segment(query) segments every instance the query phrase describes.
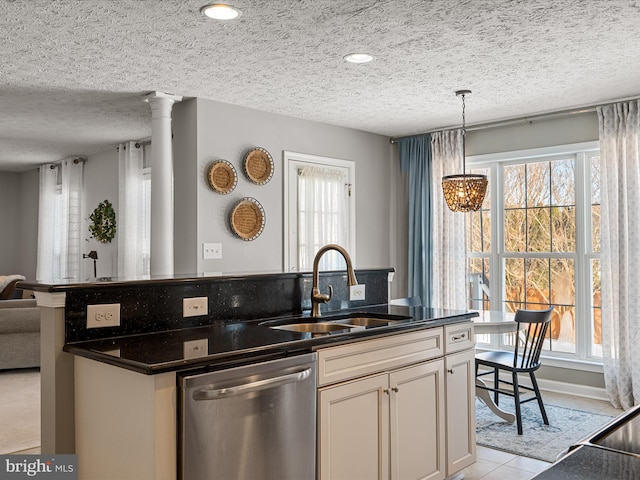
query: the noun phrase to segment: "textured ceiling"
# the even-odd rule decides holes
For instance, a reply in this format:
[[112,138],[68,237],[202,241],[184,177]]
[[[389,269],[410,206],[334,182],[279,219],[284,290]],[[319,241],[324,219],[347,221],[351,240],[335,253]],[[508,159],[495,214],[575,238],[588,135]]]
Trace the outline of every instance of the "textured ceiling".
[[[640,1],[621,0],[232,0],[244,14],[236,21],[214,22],[198,13],[205,0],[4,0],[0,4],[0,170],[20,170],[32,165],[105,150],[121,141],[150,137],[150,108],[139,99],[146,91],[157,90],[190,97],[200,97],[393,136],[401,136],[460,124],[460,102],[453,91],[466,87],[474,92],[467,100],[467,121],[471,124],[600,103],[640,94]],[[341,57],[356,50],[374,54],[374,62],[363,65],[346,64]]]

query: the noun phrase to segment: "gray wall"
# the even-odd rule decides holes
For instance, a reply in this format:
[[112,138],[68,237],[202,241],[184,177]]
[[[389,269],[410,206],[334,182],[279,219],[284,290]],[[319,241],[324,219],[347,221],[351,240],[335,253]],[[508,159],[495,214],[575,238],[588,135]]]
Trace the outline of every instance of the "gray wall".
[[36,280],[37,256],[38,222],[39,196],[39,177],[36,169],[20,173],[20,223],[19,227],[20,235],[20,244],[19,253],[21,273],[31,280]]
[[38,186],[38,177],[36,169],[24,173],[0,172],[0,203],[3,207],[0,212],[0,275],[21,274],[31,280],[35,279],[36,268],[37,236]]
[[[94,249],[98,255],[98,260],[96,265],[97,277],[112,277],[117,275],[117,236],[110,244],[103,244],[90,237],[88,217],[99,204],[106,199],[112,203],[116,212],[116,223],[118,219],[118,149],[114,147],[107,151],[89,156],[84,166],[84,195],[82,237],[82,247],[83,253],[87,254]],[[83,259],[81,264],[82,268],[81,279],[93,278],[93,259]]]
[[[174,260],[176,273],[190,274],[199,272],[198,267],[198,254],[200,250],[198,246],[198,191],[197,186],[201,179],[198,163],[198,130],[197,103],[195,99],[174,104],[172,119],[174,135],[173,142],[174,160]],[[204,133],[206,136],[206,128],[203,128]]]
[[[176,273],[187,273],[195,261],[198,273],[283,271],[283,151],[290,151],[355,161],[356,165],[356,268],[396,267],[392,263],[391,230],[392,184],[390,177],[391,148],[388,137],[355,130],[298,119],[202,99],[195,99],[175,105],[174,130],[174,156],[177,169],[184,169],[176,177],[176,207],[190,217],[194,214],[193,189],[197,188],[196,225],[186,222],[189,236],[196,230],[196,242],[185,242],[184,251],[176,265]],[[254,241],[246,242],[236,237],[229,228],[229,215],[235,203],[245,196],[255,197],[266,211],[266,225],[262,234]],[[246,152],[257,145],[269,150],[274,160],[275,170],[273,178],[264,186],[255,186],[242,174],[242,159]],[[209,186],[206,179],[207,167],[218,158],[228,160],[235,166],[239,177],[236,189],[228,195],[217,194]],[[202,242],[222,243],[223,258],[219,260],[202,260]],[[195,152],[183,138],[193,136],[194,128],[193,116],[195,112],[196,117],[197,147]],[[185,172],[187,179],[181,177]]]
[[589,112],[559,118],[541,119],[529,122],[520,122],[512,125],[496,128],[472,130],[467,133],[466,152],[467,156],[501,152],[505,152],[591,141],[597,141],[599,137],[597,112]]
[[16,173],[0,173],[0,205],[4,206],[0,210],[0,223],[1,227],[0,242],[0,275],[18,274],[22,272],[20,261],[20,194],[20,174]]

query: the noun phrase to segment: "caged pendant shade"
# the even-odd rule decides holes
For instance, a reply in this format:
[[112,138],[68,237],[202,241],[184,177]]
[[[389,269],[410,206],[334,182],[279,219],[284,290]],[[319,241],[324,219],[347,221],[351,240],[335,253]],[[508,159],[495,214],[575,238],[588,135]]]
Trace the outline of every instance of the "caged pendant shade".
[[454,212],[463,212],[476,211],[481,208],[486,192],[488,183],[486,175],[466,174],[465,149],[465,96],[472,92],[469,90],[458,90],[455,95],[462,97],[462,133],[463,137],[462,158],[463,167],[462,174],[450,175],[442,177],[442,187],[445,200],[450,210]]

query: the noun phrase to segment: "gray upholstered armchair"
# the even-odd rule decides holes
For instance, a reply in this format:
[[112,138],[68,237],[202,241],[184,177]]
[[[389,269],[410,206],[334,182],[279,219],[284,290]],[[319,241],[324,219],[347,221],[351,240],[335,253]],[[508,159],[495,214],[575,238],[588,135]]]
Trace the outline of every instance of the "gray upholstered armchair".
[[40,310],[34,299],[20,299],[18,300],[0,300],[0,369],[32,368],[40,366]]

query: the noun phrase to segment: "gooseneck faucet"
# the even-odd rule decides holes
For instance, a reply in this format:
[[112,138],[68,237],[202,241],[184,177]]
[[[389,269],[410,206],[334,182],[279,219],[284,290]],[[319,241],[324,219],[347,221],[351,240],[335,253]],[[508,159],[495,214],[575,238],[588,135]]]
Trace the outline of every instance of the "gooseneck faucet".
[[348,286],[350,287],[358,284],[353,268],[351,258],[344,248],[335,244],[329,244],[320,248],[316,254],[313,265],[313,282],[311,298],[312,304],[312,309],[311,318],[317,318],[321,316],[320,307],[320,303],[325,303],[329,302],[333,294],[333,289],[331,285],[328,286],[329,290],[329,294],[321,294],[319,288],[319,261],[323,254],[330,250],[334,250],[338,252],[344,257],[347,267],[347,276]]

